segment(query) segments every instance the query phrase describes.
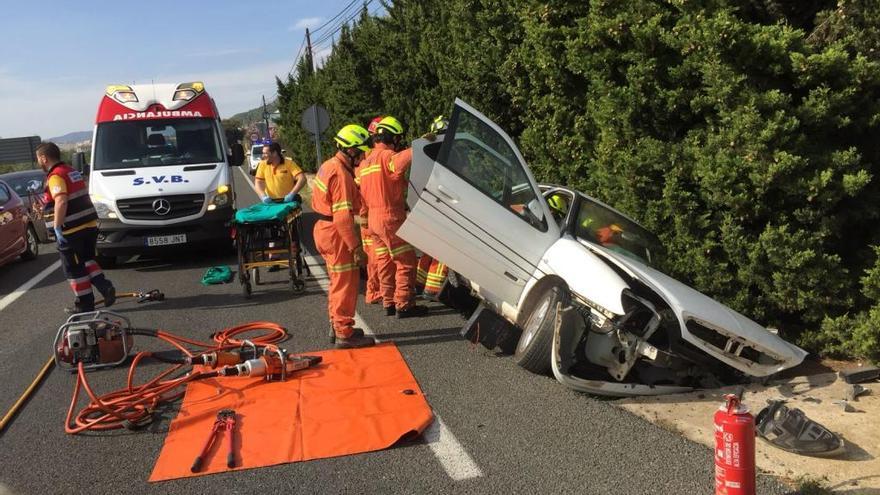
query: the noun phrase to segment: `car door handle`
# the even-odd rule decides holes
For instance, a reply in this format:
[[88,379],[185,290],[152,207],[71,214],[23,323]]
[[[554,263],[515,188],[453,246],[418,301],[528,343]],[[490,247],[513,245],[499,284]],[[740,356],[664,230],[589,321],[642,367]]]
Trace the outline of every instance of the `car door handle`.
[[518,281],[518,278],[512,274],[506,271],[503,272],[505,276],[515,282]]
[[437,185],[437,192],[454,203],[459,201],[459,196],[449,191],[442,185]]

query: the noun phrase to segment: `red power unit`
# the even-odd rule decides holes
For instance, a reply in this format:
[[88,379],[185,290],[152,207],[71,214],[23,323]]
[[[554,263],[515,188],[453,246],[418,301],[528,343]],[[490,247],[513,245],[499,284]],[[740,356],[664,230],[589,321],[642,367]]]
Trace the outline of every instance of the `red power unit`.
[[755,422],[754,417],[736,395],[729,394],[724,396],[727,403],[719,408],[714,417],[715,443],[715,495],[755,495],[756,476],[755,457]]

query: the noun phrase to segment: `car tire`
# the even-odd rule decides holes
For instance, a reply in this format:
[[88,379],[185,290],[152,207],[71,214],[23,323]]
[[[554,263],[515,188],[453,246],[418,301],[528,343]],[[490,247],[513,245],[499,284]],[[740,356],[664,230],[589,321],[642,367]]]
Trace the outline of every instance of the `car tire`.
[[26,230],[25,237],[26,244],[25,251],[20,255],[22,260],[33,260],[39,255],[39,241],[34,228],[32,225],[28,225]]
[[551,367],[551,358],[556,306],[560,301],[564,303],[567,298],[567,292],[561,287],[557,285],[550,285],[539,293],[522,327],[522,333],[514,353],[514,357],[518,365],[531,372],[538,374],[549,374]]

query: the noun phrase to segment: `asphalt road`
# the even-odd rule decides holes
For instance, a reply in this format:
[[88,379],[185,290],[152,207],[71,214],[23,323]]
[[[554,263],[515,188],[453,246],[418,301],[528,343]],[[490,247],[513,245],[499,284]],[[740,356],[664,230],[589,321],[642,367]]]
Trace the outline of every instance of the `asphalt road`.
[[[145,431],[66,435],[62,427],[75,377],[55,369],[0,438],[0,492],[31,493],[277,493],[284,491],[318,493],[477,493],[713,494],[712,451],[623,411],[612,402],[567,390],[550,377],[532,375],[516,366],[512,359],[470,344],[457,335],[464,321],[456,311],[434,303],[430,317],[406,320],[385,317],[381,307],[364,305],[362,299],[357,310],[365,322],[380,338],[396,342],[444,427],[432,426],[427,437],[380,452],[152,484],[146,482],[160,450],[173,409]],[[113,309],[131,318],[135,326],[167,329],[178,334],[205,339],[214,330],[254,320],[273,320],[290,329],[294,339],[286,347],[297,352],[327,348],[326,296],[317,280],[308,280],[306,293],[294,297],[280,274],[256,289],[253,299],[243,299],[238,283],[207,287],[198,283],[207,266],[236,263],[233,254],[197,252],[125,263],[107,273],[121,291],[161,288],[168,300],[140,305],[123,300]],[[64,320],[63,305],[71,301],[70,291],[59,268],[0,312],[0,414],[5,413],[48,358],[56,329]],[[0,300],[57,260],[54,249],[45,245],[39,259],[0,267]],[[94,372],[89,378],[98,390],[108,391],[124,384],[125,369]],[[782,494],[790,491],[774,478],[759,476],[759,494]],[[242,175],[235,171],[239,206],[257,199]],[[139,337],[136,348],[156,345]]]

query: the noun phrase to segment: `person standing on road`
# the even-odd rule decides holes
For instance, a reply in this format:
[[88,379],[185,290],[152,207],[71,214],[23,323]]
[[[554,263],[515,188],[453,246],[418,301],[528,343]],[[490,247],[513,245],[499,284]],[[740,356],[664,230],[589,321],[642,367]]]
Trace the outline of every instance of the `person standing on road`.
[[[367,227],[368,210],[366,206],[366,202],[362,201],[359,216],[361,221],[360,230],[363,247],[367,257],[366,268],[366,273],[365,302],[368,304],[377,304],[382,302],[378,272],[378,268],[376,262],[376,251],[387,252],[387,248],[375,246],[372,238]],[[374,118],[368,125],[367,130],[370,136],[370,145],[376,132],[377,126],[383,117],[379,116]],[[355,168],[355,182],[360,187],[360,181],[359,176],[361,167],[368,162],[368,158],[373,148],[369,148],[359,166]]]
[[[367,162],[360,170],[361,192],[368,209],[368,227],[377,249],[376,258],[383,301],[388,316],[396,314],[399,319],[427,314],[427,307],[415,305],[413,286],[415,281],[416,257],[414,248],[396,235],[406,217],[405,195],[408,182],[407,176],[412,160],[412,148],[402,149],[403,125],[393,116],[387,116],[378,123],[372,151]],[[386,248],[387,252],[379,253],[378,248]]]
[[367,130],[360,126],[352,124],[341,128],[334,139],[337,144],[337,153],[321,165],[315,177],[312,198],[312,209],[319,215],[313,233],[317,249],[325,261],[330,281],[328,296],[328,312],[336,339],[336,348],[368,347],[375,344],[374,338],[364,335],[363,330],[353,326],[359,285],[359,266],[366,260],[355,219],[356,212],[360,211],[360,196],[354,180],[354,169],[363,159],[369,137]]
[[47,227],[54,230],[58,249],[65,275],[74,293],[75,299],[73,308],[66,308],[67,312],[76,313],[95,311],[95,300],[92,288],[93,284],[104,297],[104,307],[110,307],[115,303],[116,291],[110,280],[106,278],[95,259],[97,236],[97,214],[88,192],[88,187],[81,173],[60,160],[60,151],[56,143],[46,142],[39,145],[36,150],[37,161],[47,176],[45,194],[46,204],[43,211],[53,213],[51,221],[47,221]]
[[[302,198],[299,192],[307,182],[306,177],[301,168],[290,158],[283,157],[280,143],[274,142],[263,147],[263,160],[259,163],[255,176],[255,189],[263,204],[271,204],[277,202],[293,203],[296,208],[302,203]],[[276,272],[282,269],[280,265],[273,265],[268,268],[268,272]],[[276,243],[270,241],[269,248],[274,248]],[[270,255],[269,260],[274,259],[276,255]]]
[[259,163],[255,177],[255,187],[262,202],[268,204],[281,200],[287,203],[291,202],[302,203],[302,198],[299,193],[306,184],[306,177],[301,168],[290,158],[283,157],[280,143],[274,142],[263,147],[264,160]]

